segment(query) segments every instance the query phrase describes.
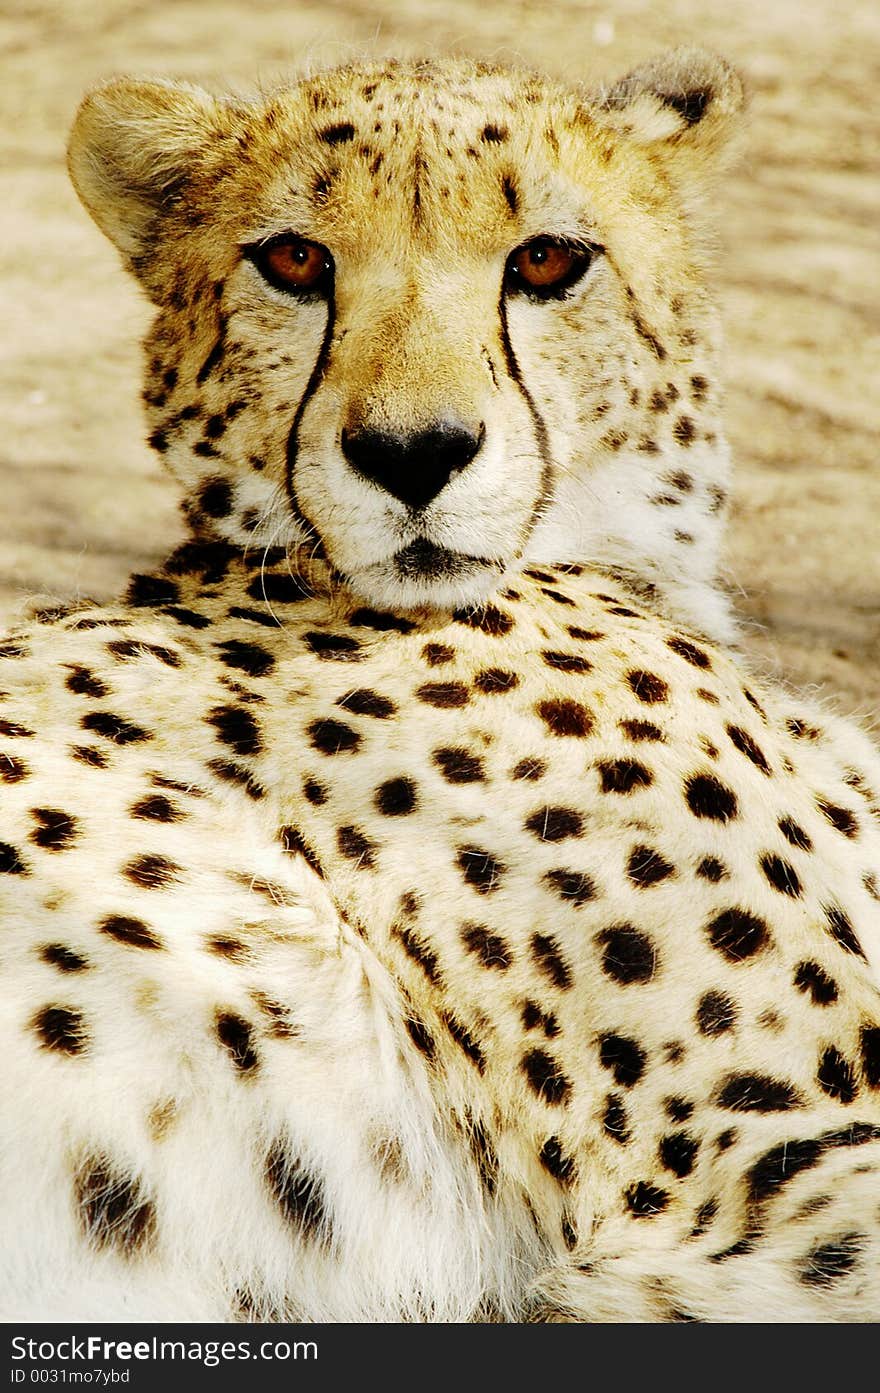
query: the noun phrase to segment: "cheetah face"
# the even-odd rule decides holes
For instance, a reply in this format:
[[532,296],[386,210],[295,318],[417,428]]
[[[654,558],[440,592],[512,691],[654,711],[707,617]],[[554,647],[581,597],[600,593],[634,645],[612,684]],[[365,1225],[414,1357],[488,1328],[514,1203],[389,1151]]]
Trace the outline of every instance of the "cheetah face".
[[714,165],[742,96],[739,82],[720,61],[685,49],[590,98],[528,77],[454,62],[341,69],[300,83],[258,102],[217,101],[194,87],[122,80],[95,91],[80,110],[69,148],[72,177],[84,202],[147,289],[159,310],[147,341],[150,438],[184,486],[194,524],[239,544],[315,550],[370,603],[403,607],[477,604],[527,561],[605,560],[656,578],[683,568],[711,577],[725,463],[710,381],[714,321],[700,285],[696,188]]

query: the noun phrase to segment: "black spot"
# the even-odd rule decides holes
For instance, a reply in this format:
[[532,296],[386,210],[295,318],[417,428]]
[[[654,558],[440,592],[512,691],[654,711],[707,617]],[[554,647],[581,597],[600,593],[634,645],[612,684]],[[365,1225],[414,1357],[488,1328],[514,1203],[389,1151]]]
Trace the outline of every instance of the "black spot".
[[306,842],[299,830],[292,826],[286,825],[279,828],[278,837],[285,851],[290,854],[302,856],[307,863],[317,874],[323,878],[324,873],[318,856]]
[[571,1093],[571,1082],[561,1073],[558,1063],[542,1049],[535,1049],[528,1052],[521,1061],[521,1067],[531,1087],[538,1097],[548,1104],[558,1105],[566,1103]]
[[149,607],[175,603],[179,598],[179,587],[174,581],[165,576],[144,574],[134,574],[130,578],[126,592],[125,599],[128,604],[138,607]]
[[710,1198],[699,1209],[696,1216],[696,1223],[690,1234],[691,1237],[697,1237],[702,1235],[715,1219],[719,1210],[719,1205],[716,1199]]
[[49,944],[42,947],[39,951],[40,958],[46,963],[66,973],[74,973],[88,969],[89,965],[88,960],[73,950],[61,944]]
[[26,762],[15,756],[2,752],[0,756],[0,780],[6,783],[12,784],[23,781],[30,773],[30,769]]
[[265,796],[265,790],[253,777],[247,768],[235,762],[221,759],[212,759],[207,762],[207,768],[219,778],[239,786],[251,799],[260,800]]
[[668,1206],[669,1196],[667,1192],[644,1181],[639,1181],[628,1188],[624,1195],[626,1206],[635,1217],[652,1217],[660,1213]]
[[372,868],[375,863],[374,855],[376,847],[360,830],[352,826],[346,826],[338,828],[336,840],[340,854],[348,859],[356,862],[359,868]]
[[650,939],[631,925],[621,924],[602,931],[597,937],[597,942],[604,946],[602,964],[605,974],[622,985],[648,982],[656,971],[656,951]]
[[318,132],[319,140],[331,146],[352,141],[355,136],[355,127],[350,123],[345,122],[327,126]]
[[295,575],[279,572],[263,572],[252,579],[247,588],[247,594],[252,599],[269,603],[296,603],[312,597],[312,592],[305,580]]
[[508,867],[484,849],[472,847],[465,847],[458,850],[455,860],[464,877],[465,881],[481,894],[491,893],[498,888],[501,879]]
[[847,915],[837,906],[823,906],[829,932],[838,944],[846,951],[865,960],[866,956],[858,939],[852,924]]
[[539,1153],[540,1162],[548,1172],[561,1183],[568,1184],[576,1178],[576,1169],[574,1159],[564,1152],[558,1136],[551,1136],[544,1143]]
[[821,1058],[817,1075],[817,1080],[820,1086],[827,1095],[845,1104],[852,1102],[857,1092],[857,1086],[854,1067],[835,1047],[830,1046],[824,1052]]
[[577,626],[568,626],[567,631],[572,638],[582,642],[589,642],[603,640],[606,636],[603,632],[586,630]]
[[325,804],[329,797],[329,792],[326,787],[310,777],[303,782],[303,793],[308,802],[315,806],[321,806]]
[[547,935],[533,933],[531,940],[531,951],[538,965],[552,983],[560,989],[569,989],[572,981],[570,970],[564,959],[556,942]]
[[823,1006],[831,1004],[838,999],[838,987],[832,978],[815,961],[803,961],[796,966],[794,977],[794,983],[802,992],[810,994],[814,1004]]
[[742,728],[728,724],[726,730],[732,744],[766,775],[770,776],[772,772],[766,758],[751,736]]
[[197,495],[197,504],[199,511],[212,518],[219,519],[228,516],[232,509],[233,497],[231,484],[226,479],[219,477],[212,477],[203,483]]
[[639,699],[647,704],[652,704],[666,701],[668,697],[668,685],[662,678],[655,674],[644,670],[632,670],[627,673],[627,680],[634,693]]
[[690,445],[693,441],[696,433],[694,423],[692,419],[683,415],[678,418],[674,424],[672,433],[677,442],[686,447]]
[[455,1041],[481,1074],[485,1071],[485,1058],[481,1047],[473,1038],[463,1024],[459,1021],[449,1012],[444,1012],[442,1018],[444,1023]]
[[770,941],[768,925],[761,919],[740,908],[735,907],[724,911],[708,923],[706,931],[713,947],[731,961],[736,962],[752,956],[767,946]]
[[563,900],[572,902],[578,907],[595,898],[597,893],[594,882],[586,873],[559,869],[546,872],[542,880]]
[[760,865],[763,872],[770,885],[779,892],[793,898],[799,897],[802,892],[801,883],[793,867],[786,861],[774,853],[764,853],[760,858]]
[[537,713],[552,734],[558,736],[583,737],[589,735],[593,728],[594,720],[591,712],[575,701],[557,698],[539,702],[535,709]]
[[302,639],[315,655],[324,660],[352,661],[361,655],[361,643],[351,636],[322,631],[306,632]]
[[484,781],[486,776],[482,760],[461,747],[435,749],[432,756],[434,762],[439,768],[443,776],[448,782],[456,784]]
[[273,1196],[287,1222],[306,1239],[314,1242],[325,1243],[329,1240],[330,1226],[323,1186],[318,1177],[311,1173],[289,1153],[283,1142],[277,1141],[269,1151],[266,1162],[266,1178]]
[[429,666],[439,666],[454,661],[456,654],[456,650],[450,646],[438,643],[426,643],[421,650],[421,656]]
[[807,1254],[798,1278],[804,1286],[825,1288],[830,1287],[843,1278],[853,1269],[863,1248],[863,1236],[857,1233],[848,1233],[823,1244],[817,1245]]
[[408,928],[404,926],[394,925],[393,932],[407,954],[422,970],[430,982],[437,988],[443,985],[435,952]]
[[823,799],[817,799],[817,807],[831,825],[848,838],[853,839],[858,836],[859,826],[855,815],[849,810],[835,805]]
[[602,1119],[603,1131],[620,1145],[625,1145],[630,1139],[629,1122],[625,1107],[619,1095],[610,1094],[606,1097]]
[[880,1088],[880,1027],[874,1026],[863,1026],[860,1032],[860,1043],[862,1068],[866,1083],[872,1088]]
[[546,665],[556,670],[578,674],[583,674],[592,670],[592,664],[587,660],[579,655],[549,650],[544,650],[541,655]]
[[731,1073],[719,1088],[715,1100],[718,1106],[735,1111],[765,1113],[783,1111],[802,1106],[803,1100],[792,1084],[766,1075],[746,1073]]
[[454,611],[453,617],[455,621],[469,626],[493,637],[500,637],[506,635],[514,626],[515,621],[512,616],[493,605],[489,604],[476,609]]
[[178,879],[182,868],[170,859],[158,854],[145,854],[131,860],[122,867],[122,874],[138,886],[145,889],[155,889],[164,888]]
[[161,612],[183,626],[199,630],[210,627],[211,621],[208,617],[190,609],[177,606],[165,606]]
[[499,1167],[497,1155],[481,1123],[470,1119],[468,1137],[472,1153],[479,1169],[481,1180],[489,1197],[493,1196],[496,1191]]
[[461,938],[467,950],[475,955],[483,967],[501,970],[507,969],[512,961],[512,954],[510,948],[500,936],[490,931],[486,926],[472,923],[464,923],[461,929]]
[[221,1043],[228,1051],[236,1068],[243,1074],[250,1074],[258,1067],[259,1059],[252,1042],[252,1026],[237,1014],[224,1012],[217,1015],[216,1020],[217,1035]]
[[638,1083],[643,1075],[646,1063],[646,1056],[644,1051],[634,1039],[607,1032],[599,1038],[599,1055],[602,1066],[612,1071],[616,1084],[629,1088]]
[[395,614],[376,611],[370,608],[360,608],[351,615],[349,622],[354,627],[367,627],[380,632],[395,631],[404,634],[410,634],[416,626],[414,622]]
[[700,1145],[699,1141],[682,1131],[665,1136],[660,1142],[659,1155],[662,1166],[681,1179],[691,1174]]
[[779,819],[778,826],[789,844],[801,850],[808,851],[812,850],[812,841],[806,832],[795,822],[790,817]]
[[83,717],[80,723],[83,728],[119,745],[142,743],[152,739],[151,733],[118,715],[108,712],[92,712]]
[[332,719],[320,719],[310,723],[306,730],[312,747],[321,753],[330,756],[354,751],[359,748],[362,738],[360,734],[347,725]]
[[257,755],[263,748],[258,723],[250,712],[235,706],[214,707],[206,716],[207,722],[215,729],[218,740],[232,748],[238,755]]
[[421,1020],[407,1017],[405,1023],[408,1032],[416,1048],[430,1061],[434,1058],[436,1050],[434,1041],[429,1031]]
[[514,689],[519,683],[519,679],[516,674],[497,667],[493,667],[479,671],[473,679],[475,688],[485,695],[499,695]]
[[488,123],[483,129],[481,133],[481,141],[488,143],[503,143],[509,139],[509,132],[507,128],[492,123]]
[[399,777],[385,782],[377,788],[373,801],[379,812],[386,816],[399,816],[411,814],[417,806],[417,793],[414,781],[405,777]]
[[253,677],[262,677],[272,672],[275,666],[275,658],[271,653],[257,644],[232,639],[222,641],[216,644],[219,660],[228,667],[242,671]]
[[717,883],[729,877],[729,872],[721,861],[713,857],[706,857],[698,864],[696,874],[712,883]]
[[600,761],[597,766],[599,772],[602,791],[606,793],[628,794],[639,788],[649,786],[653,781],[653,774],[640,762],[626,758]]
[[717,990],[710,990],[701,997],[696,1012],[696,1022],[701,1033],[710,1037],[720,1035],[732,1029],[736,1022],[737,1010],[732,1000],[725,994]]
[[457,682],[440,683],[436,682],[424,684],[416,689],[415,696],[426,704],[442,709],[459,708],[467,704],[470,696],[468,689],[463,683]]
[[541,778],[546,773],[547,767],[543,761],[533,757],[529,757],[518,762],[511,772],[512,779],[533,781]]
[[90,1043],[81,1012],[64,1006],[46,1006],[36,1013],[31,1022],[31,1026],[39,1038],[41,1045],[48,1050],[72,1056],[82,1053]]
[[67,689],[74,693],[99,699],[109,695],[109,689],[104,682],[93,674],[88,668],[78,665],[71,665],[66,681]]
[[28,866],[14,846],[0,840],[0,874],[30,875],[30,871]]
[[674,652],[696,667],[703,669],[708,669],[712,666],[709,656],[702,650],[692,643],[680,637],[673,637],[667,640],[667,646]]
[[231,606],[228,611],[228,617],[242,619],[248,622],[254,623],[266,628],[279,628],[278,621],[270,614],[266,614],[246,607],[236,606]]
[[676,1096],[671,1096],[664,1099],[664,1108],[671,1120],[677,1123],[682,1123],[686,1121],[692,1116],[694,1109],[693,1103],[683,1098]]
[[516,184],[513,178],[509,175],[503,175],[501,181],[502,192],[510,211],[511,215],[515,216],[518,209],[518,192]]
[[133,818],[164,823],[173,823],[181,820],[185,815],[167,796],[160,794],[154,794],[143,798],[131,806],[128,814]]
[[336,705],[345,710],[354,714],[368,716],[380,719],[385,719],[395,714],[397,709],[394,703],[388,697],[381,695],[370,689],[357,689],[337,699]]
[[106,1157],[96,1155],[81,1165],[75,1176],[75,1198],[86,1240],[95,1248],[116,1251],[124,1256],[131,1256],[150,1247],[155,1240],[157,1228],[155,1207],[141,1181],[112,1167]]
[[525,828],[542,841],[554,842],[581,835],[583,828],[583,819],[577,811],[561,807],[545,806],[526,819]]
[[129,946],[146,949],[158,949],[162,946],[160,940],[142,920],[126,916],[112,915],[105,918],[97,924],[98,930],[118,942]]
[[631,852],[627,867],[628,877],[640,888],[645,889],[655,885],[675,874],[675,867],[656,850],[648,846],[638,845]]
[[692,813],[697,817],[726,822],[737,816],[738,806],[735,794],[712,774],[693,774],[686,779],[684,787],[686,801]]
[[632,740],[636,742],[643,741],[664,741],[663,731],[655,724],[644,720],[628,719],[618,723],[621,730]]
[[29,834],[29,841],[48,851],[63,851],[69,849],[78,838],[78,822],[72,815],[57,809],[36,808],[31,810],[31,816],[40,825]]

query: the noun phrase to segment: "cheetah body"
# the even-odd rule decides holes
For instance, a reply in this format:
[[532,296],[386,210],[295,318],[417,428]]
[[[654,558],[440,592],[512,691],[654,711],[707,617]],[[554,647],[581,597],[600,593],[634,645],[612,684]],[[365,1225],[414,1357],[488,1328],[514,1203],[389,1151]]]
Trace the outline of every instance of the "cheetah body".
[[[609,263],[653,266],[628,297],[606,266],[587,299],[561,300],[554,333],[511,298],[505,327],[467,292],[461,333],[427,315],[450,352],[429,357],[423,319],[441,262],[417,278],[421,339],[400,306],[400,269],[430,227],[446,227],[445,264],[463,265],[426,134],[374,197],[387,221],[403,201],[388,266],[344,246],[344,229],[357,223],[364,102],[412,113],[427,70],[358,71],[315,81],[256,109],[157,84],[105,88],[83,110],[71,157],[80,192],[157,301],[146,388],[154,443],[183,482],[193,535],[154,575],[134,577],[124,604],[42,614],[0,646],[0,894],[3,1062],[0,1168],[6,1318],[193,1320],[864,1320],[880,1315],[880,826],[878,753],[856,727],[754,681],[705,634],[731,630],[713,571],[725,455],[714,418],[715,387],[692,368],[715,334],[700,290],[671,306],[693,279],[684,187],[707,158],[733,79],[713,63],[688,87],[694,56],[627,80],[590,105],[454,66],[431,77],[440,115],[478,118],[494,165],[462,151],[481,275],[500,254],[496,224],[540,193],[545,203],[509,241],[544,230],[560,189],[590,186]],[[448,405],[480,415],[489,452],[413,519],[340,473],[340,423],[375,409],[389,431]],[[307,231],[336,248],[335,321],[325,302],[290,305],[265,294],[230,247],[279,229],[252,201],[292,177],[277,152],[292,128]],[[628,417],[639,439],[646,396],[662,423],[684,390],[714,404],[700,426],[652,428],[656,451],[601,440],[609,412]],[[414,571],[392,560],[416,541],[475,556],[471,526],[489,537],[494,593],[478,567]],[[557,344],[588,332],[611,380],[601,399]],[[653,217],[667,239],[667,284],[649,234],[628,246],[626,228]],[[706,545],[676,541],[664,519],[676,511]],[[577,164],[583,147],[615,170],[611,184]],[[362,304],[385,326],[367,354]],[[493,495],[503,454],[511,459],[510,493]],[[303,156],[305,109],[320,156]],[[514,135],[520,105],[533,124]]]

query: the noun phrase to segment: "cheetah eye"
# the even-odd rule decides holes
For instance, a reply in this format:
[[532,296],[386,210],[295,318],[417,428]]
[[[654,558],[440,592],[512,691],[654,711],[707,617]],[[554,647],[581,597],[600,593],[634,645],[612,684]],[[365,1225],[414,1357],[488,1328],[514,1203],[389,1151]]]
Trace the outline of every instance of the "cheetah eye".
[[244,253],[268,283],[277,289],[293,295],[327,294],[332,283],[333,260],[329,251],[324,247],[291,234],[282,234],[265,241],[245,248]]
[[567,241],[544,236],[533,239],[512,252],[507,261],[504,282],[507,293],[522,293],[533,299],[563,298],[566,291],[583,276],[602,249],[597,246]]

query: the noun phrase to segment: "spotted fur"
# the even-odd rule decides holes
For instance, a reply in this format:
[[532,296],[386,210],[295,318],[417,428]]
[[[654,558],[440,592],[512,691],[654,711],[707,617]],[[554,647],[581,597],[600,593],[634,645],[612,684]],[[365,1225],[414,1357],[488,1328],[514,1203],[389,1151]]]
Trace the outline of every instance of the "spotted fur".
[[[309,554],[241,532],[245,496],[275,470],[274,494],[284,496],[283,462],[268,447],[247,470],[244,440],[301,412],[302,378],[273,371],[275,309],[243,267],[206,269],[248,197],[278,202],[294,112],[298,168],[311,169],[310,195],[341,227],[354,197],[350,162],[368,142],[374,181],[391,156],[388,140],[365,139],[365,112],[414,131],[415,80],[458,131],[449,169],[466,171],[475,218],[491,184],[503,218],[515,216],[534,190],[514,156],[524,112],[559,159],[576,137],[562,118],[575,104],[534,81],[455,66],[350,71],[316,79],[254,111],[165,85],[103,88],[79,120],[73,168],[100,222],[114,231],[159,304],[148,364],[150,410],[178,413],[166,453],[179,474],[208,458],[212,475],[188,478],[192,535],[154,574],[133,577],[123,603],[44,615],[0,646],[0,921],[2,925],[0,1218],[6,1319],[747,1321],[868,1320],[880,1315],[880,756],[856,727],[756,680],[710,638],[712,608],[688,625],[680,589],[644,600],[645,568],[627,585],[606,557],[508,558],[491,598],[391,606],[376,575],[343,576],[332,531]],[[727,70],[671,58],[593,100],[590,141],[663,187],[706,139]],[[441,191],[426,135],[421,160],[375,196],[383,220],[395,199],[407,201],[401,257],[438,227]],[[614,323],[655,365],[672,359],[651,297]],[[188,185],[170,178],[187,126],[180,110],[215,133]],[[101,166],[101,122],[125,94],[135,113],[112,170]],[[677,463],[657,519],[704,493],[704,476]],[[229,308],[223,336],[207,337],[206,279]],[[324,364],[324,412],[357,371]],[[149,103],[166,145],[142,140]],[[628,349],[615,361],[613,393],[623,389]],[[691,597],[713,593],[697,570]],[[98,142],[84,174],[85,137]],[[307,354],[305,327],[290,354]]]

